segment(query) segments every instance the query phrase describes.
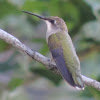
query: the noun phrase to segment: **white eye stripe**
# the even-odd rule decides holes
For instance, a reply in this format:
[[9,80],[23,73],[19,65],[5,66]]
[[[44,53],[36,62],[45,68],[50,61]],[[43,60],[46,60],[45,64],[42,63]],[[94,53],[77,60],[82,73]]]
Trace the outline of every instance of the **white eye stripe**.
[[54,20],[54,24],[56,24],[56,20]]
[[53,24],[56,24],[56,20],[51,20],[49,21]]

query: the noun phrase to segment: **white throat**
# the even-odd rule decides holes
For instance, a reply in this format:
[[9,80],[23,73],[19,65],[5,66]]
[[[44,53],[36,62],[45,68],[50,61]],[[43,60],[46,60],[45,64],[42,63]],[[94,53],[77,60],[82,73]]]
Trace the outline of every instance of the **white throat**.
[[50,35],[54,34],[58,31],[60,30],[58,30],[54,28],[53,28],[52,24],[48,21],[45,21],[47,26],[46,39],[47,44],[48,43],[48,39]]
[[50,22],[46,21],[45,20],[47,27],[47,31],[49,34],[52,30],[52,26]]

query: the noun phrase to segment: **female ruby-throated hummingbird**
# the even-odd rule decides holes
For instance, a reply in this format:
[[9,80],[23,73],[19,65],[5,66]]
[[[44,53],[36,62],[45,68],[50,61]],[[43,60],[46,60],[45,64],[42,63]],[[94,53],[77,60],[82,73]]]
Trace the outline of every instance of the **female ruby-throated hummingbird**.
[[53,16],[49,17],[46,17],[35,14],[27,11],[23,11],[23,12],[36,16],[41,19],[42,19],[46,22],[47,26],[46,40],[51,53],[54,60],[57,66],[57,68],[61,74],[64,79],[72,86],[83,90],[84,88],[84,84],[81,76],[80,67],[80,62],[78,58],[74,47],[71,39],[68,33],[68,31],[67,27],[65,23],[61,18]]

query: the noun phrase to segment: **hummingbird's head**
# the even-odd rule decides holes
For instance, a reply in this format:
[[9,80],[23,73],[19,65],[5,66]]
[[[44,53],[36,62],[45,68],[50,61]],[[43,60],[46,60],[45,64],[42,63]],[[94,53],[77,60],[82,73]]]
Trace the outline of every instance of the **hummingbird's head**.
[[52,17],[47,17],[47,21],[46,19],[45,21],[47,25],[47,31],[52,31],[50,30],[55,31],[53,30],[58,31],[63,30],[67,31],[67,27],[63,19],[59,17],[55,16],[50,16]]
[[52,32],[62,30],[68,31],[67,28],[67,27],[64,21],[62,21],[64,20],[59,17],[55,16],[46,17],[35,14],[27,11],[22,11],[31,15],[33,15],[45,21],[47,25],[47,32],[51,32],[52,30]]

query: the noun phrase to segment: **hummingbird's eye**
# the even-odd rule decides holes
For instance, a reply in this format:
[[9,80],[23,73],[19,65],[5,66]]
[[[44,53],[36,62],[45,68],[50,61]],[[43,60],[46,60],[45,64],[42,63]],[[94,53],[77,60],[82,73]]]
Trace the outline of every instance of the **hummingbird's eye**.
[[53,24],[56,24],[56,20],[51,20],[49,21]]

